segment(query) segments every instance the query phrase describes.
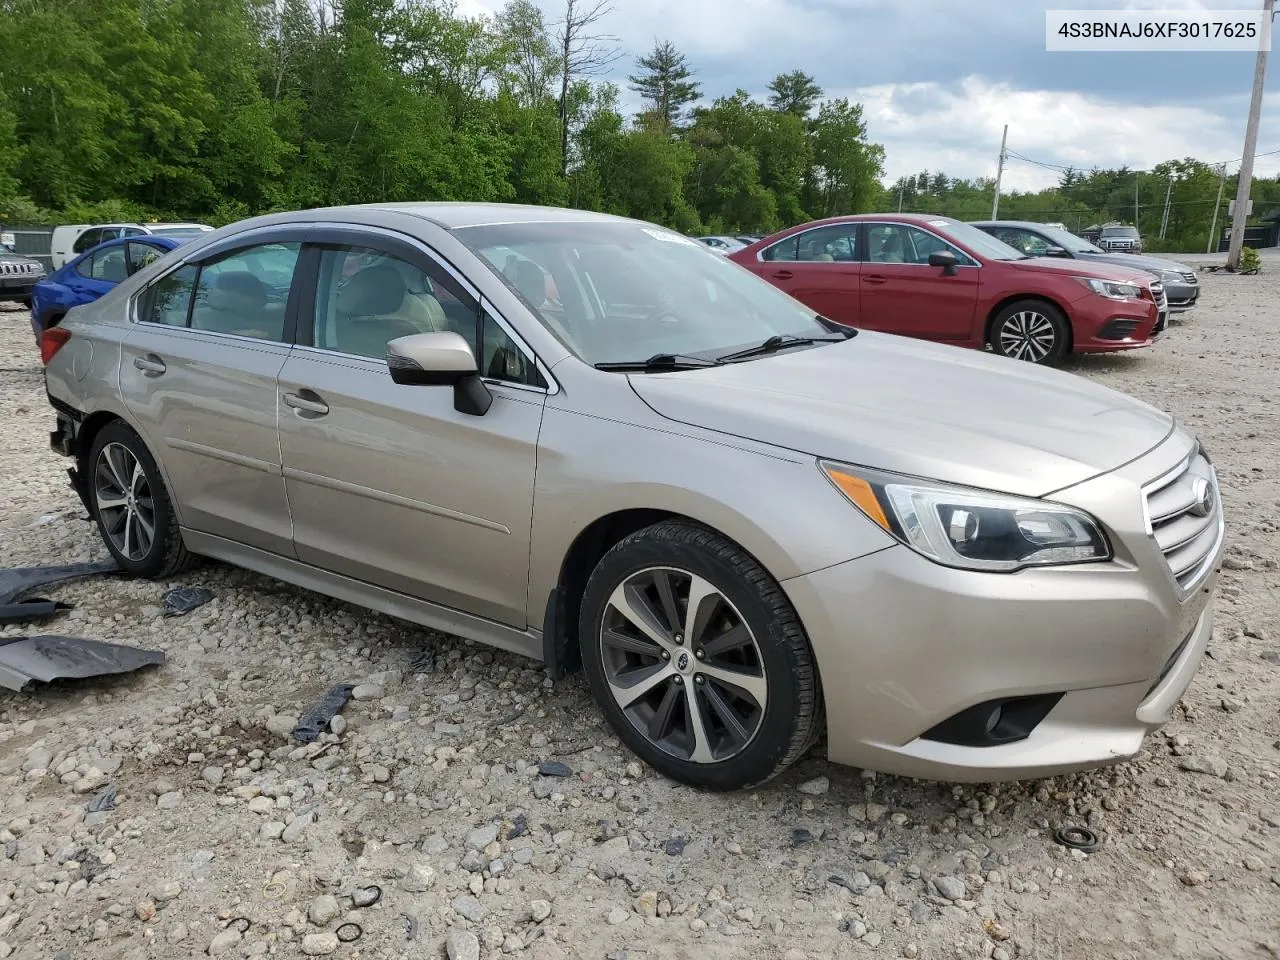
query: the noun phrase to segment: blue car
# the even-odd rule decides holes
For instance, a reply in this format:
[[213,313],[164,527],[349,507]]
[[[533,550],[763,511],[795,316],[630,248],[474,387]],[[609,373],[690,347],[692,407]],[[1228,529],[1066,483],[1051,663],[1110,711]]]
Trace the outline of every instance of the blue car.
[[31,324],[38,344],[44,329],[57,325],[71,308],[95,301],[133,273],[163,256],[189,238],[144,235],[106,241],[88,250],[35,285],[31,297]]

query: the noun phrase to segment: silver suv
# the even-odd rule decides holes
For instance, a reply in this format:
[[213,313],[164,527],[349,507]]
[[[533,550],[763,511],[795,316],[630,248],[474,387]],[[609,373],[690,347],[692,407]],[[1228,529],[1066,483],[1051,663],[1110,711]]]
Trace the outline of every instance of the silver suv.
[[73,459],[72,477],[114,558],[137,576],[168,578],[203,554],[386,613],[542,660],[555,674],[582,667],[593,696],[625,743],[656,769],[687,783],[726,790],[758,783],[782,771],[824,733],[831,760],[919,777],[977,780],[1042,776],[1132,757],[1190,684],[1210,635],[1223,523],[1215,471],[1195,440],[1158,410],[1073,376],[999,358],[835,325],[695,241],[651,224],[569,210],[462,204],[402,204],[315,210],[242,221],[178,248],[42,335],[56,450]]
[[1120,252],[1138,254],[1142,253],[1143,247],[1140,233],[1136,227],[1123,225],[1109,225],[1102,227],[1097,245],[1105,252]]

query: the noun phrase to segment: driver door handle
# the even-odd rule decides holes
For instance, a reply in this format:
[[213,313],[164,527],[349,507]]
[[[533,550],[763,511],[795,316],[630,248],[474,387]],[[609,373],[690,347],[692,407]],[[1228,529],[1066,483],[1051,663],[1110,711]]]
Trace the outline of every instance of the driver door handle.
[[303,391],[312,395],[304,396],[300,393],[286,393],[281,397],[286,405],[298,411],[302,415],[323,416],[329,412],[329,407],[318,396],[308,391]]
[[152,376],[159,376],[165,373],[167,368],[166,365],[160,357],[152,353],[143,356],[135,357],[133,364],[137,370],[143,371],[145,375]]
[[784,269],[782,270],[778,270],[772,273],[771,276],[776,279],[791,279],[793,275],[792,271]]
[[888,278],[882,275],[872,274],[874,275],[865,275],[864,278],[865,282],[872,284],[882,284],[887,282]]

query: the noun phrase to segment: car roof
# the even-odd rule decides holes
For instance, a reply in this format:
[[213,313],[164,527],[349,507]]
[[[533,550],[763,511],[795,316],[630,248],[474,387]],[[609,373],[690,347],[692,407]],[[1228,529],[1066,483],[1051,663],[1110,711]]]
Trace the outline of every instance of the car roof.
[[612,215],[574,209],[531,205],[495,203],[439,202],[388,202],[307,209],[267,215],[240,222],[241,228],[255,227],[330,219],[341,221],[348,217],[360,223],[371,212],[397,213],[421,218],[448,230],[488,225],[528,223],[641,223],[636,220]]
[[1013,220],[984,220],[980,221],[970,221],[971,225],[980,227],[987,226],[1003,226],[1034,229],[1049,229],[1055,226],[1046,223],[1029,221]]
[[119,246],[129,242],[142,243],[167,250],[171,250],[181,245],[183,241],[177,238],[148,235],[138,235],[129,237],[115,238],[100,243],[89,248],[69,261],[64,265],[64,269],[84,259],[97,251]]

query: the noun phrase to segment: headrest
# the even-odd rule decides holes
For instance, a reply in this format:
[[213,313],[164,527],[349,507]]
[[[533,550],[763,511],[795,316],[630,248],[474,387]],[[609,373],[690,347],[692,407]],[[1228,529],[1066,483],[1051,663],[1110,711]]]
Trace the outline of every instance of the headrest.
[[385,264],[377,264],[362,269],[352,275],[338,293],[337,310],[341,315],[357,317],[387,316],[397,313],[405,299],[406,285],[402,275],[395,268]]

